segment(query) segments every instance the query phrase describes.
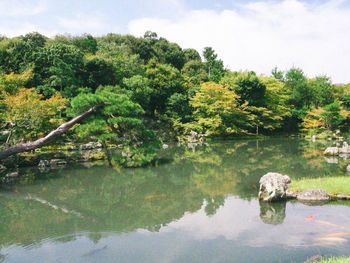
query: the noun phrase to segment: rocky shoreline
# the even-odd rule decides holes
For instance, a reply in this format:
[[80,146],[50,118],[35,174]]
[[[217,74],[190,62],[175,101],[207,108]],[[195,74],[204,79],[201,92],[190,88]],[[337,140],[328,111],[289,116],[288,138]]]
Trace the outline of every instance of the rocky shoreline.
[[296,199],[303,202],[325,202],[333,200],[350,200],[350,195],[338,194],[331,194],[327,193],[324,189],[308,189],[300,192],[296,191],[292,191],[288,189],[291,182],[289,175],[284,175],[277,173],[270,172],[261,177],[260,182],[259,180],[260,185],[258,197],[260,201],[267,202],[271,202],[284,200],[291,199]]

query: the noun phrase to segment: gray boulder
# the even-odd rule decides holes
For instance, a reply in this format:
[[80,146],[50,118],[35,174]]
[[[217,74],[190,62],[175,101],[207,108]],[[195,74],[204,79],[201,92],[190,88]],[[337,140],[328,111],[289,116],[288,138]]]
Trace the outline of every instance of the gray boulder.
[[338,147],[329,147],[324,151],[324,155],[330,155],[332,156],[337,155],[339,154],[339,150]]
[[5,175],[7,178],[13,178],[18,177],[19,173],[17,172],[11,172],[13,173],[9,173]]
[[48,160],[40,160],[39,164],[38,165],[39,168],[45,169],[50,168],[50,161]]
[[331,198],[330,197],[326,191],[322,189],[309,189],[298,193],[297,198],[300,201],[327,201]]
[[67,161],[62,159],[51,159],[50,162],[50,166],[53,167],[57,167],[67,165]]
[[89,150],[101,148],[104,146],[101,143],[97,142],[89,142],[91,143],[83,144],[80,146],[81,151],[82,150]]
[[291,181],[290,177],[286,175],[282,175],[278,173],[273,173],[271,172],[266,174],[261,178],[259,182],[260,183],[259,196],[258,194],[259,199],[266,202],[282,200],[287,198],[286,192],[289,185]]

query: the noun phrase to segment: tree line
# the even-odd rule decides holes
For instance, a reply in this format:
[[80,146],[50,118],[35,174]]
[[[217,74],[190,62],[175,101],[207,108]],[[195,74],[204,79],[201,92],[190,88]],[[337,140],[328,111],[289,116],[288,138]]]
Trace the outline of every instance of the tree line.
[[123,143],[129,147],[157,141],[157,121],[161,123],[177,135],[186,134],[193,130],[214,137],[227,137],[245,134],[255,134],[296,133],[300,132],[317,133],[328,130],[349,130],[350,84],[334,85],[328,76],[317,76],[309,79],[300,68],[292,68],[284,72],[275,67],[269,76],[259,75],[253,71],[232,71],[224,67],[224,63],[218,56],[212,47],[205,47],[201,55],[196,49],[182,49],[178,44],[170,42],[153,32],[147,31],[142,38],[126,35],[111,34],[101,37],[94,37],[88,34],[79,36],[59,35],[51,39],[36,32],[13,38],[0,37],[0,103],[1,139],[4,147],[36,140],[41,138],[60,125],[90,109],[95,110],[64,135],[63,139],[74,141],[99,140],[105,143]]

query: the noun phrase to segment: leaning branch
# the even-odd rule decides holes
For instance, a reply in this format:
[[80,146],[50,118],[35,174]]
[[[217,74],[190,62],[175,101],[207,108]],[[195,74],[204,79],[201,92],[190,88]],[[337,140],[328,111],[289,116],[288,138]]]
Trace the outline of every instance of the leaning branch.
[[1,150],[0,153],[0,160],[2,160],[12,155],[28,151],[30,151],[45,145],[49,143],[61,135],[66,132],[77,123],[83,119],[88,115],[94,111],[95,111],[96,107],[95,107],[90,108],[90,109],[75,117],[69,121],[61,125],[56,129],[52,131],[47,135],[44,137],[32,142],[30,142],[23,144],[19,144],[6,149]]

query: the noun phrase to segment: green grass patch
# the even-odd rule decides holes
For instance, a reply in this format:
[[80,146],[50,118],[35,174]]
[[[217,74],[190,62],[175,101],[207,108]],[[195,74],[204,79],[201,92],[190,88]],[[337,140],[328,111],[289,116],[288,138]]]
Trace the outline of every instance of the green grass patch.
[[341,177],[333,177],[311,178],[304,178],[296,180],[293,180],[290,186],[289,187],[290,190],[295,191],[301,191],[309,189],[323,189],[329,193],[330,194],[341,194],[350,195],[350,177],[343,176]]
[[350,263],[350,257],[341,257],[335,258],[331,257],[333,258],[323,259],[320,261],[317,262],[319,263]]

